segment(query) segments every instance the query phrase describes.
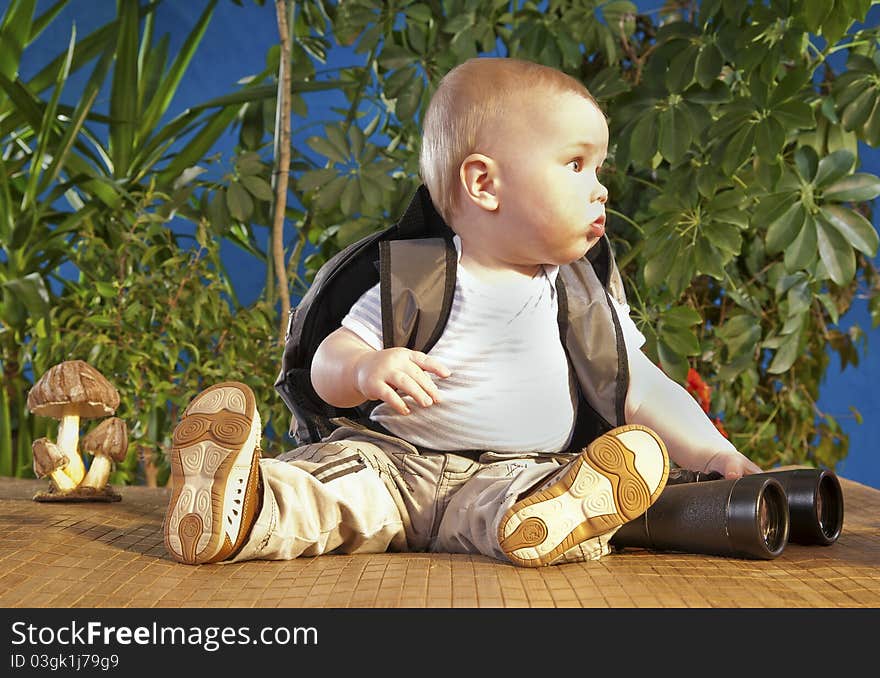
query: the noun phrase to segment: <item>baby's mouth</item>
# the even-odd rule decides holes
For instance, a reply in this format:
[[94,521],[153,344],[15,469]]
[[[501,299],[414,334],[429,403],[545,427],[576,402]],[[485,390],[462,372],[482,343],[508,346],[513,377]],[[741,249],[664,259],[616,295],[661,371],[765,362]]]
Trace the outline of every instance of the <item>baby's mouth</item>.
[[590,225],[591,237],[600,238],[605,234],[605,221],[606,217],[603,210],[593,221]]

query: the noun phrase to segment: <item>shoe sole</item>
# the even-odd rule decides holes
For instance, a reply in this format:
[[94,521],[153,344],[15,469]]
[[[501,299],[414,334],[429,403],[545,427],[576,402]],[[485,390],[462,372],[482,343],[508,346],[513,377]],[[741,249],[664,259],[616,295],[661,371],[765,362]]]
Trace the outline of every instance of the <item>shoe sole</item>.
[[[238,382],[224,382],[205,389],[190,402],[174,431],[170,458],[173,489],[167,512],[164,532],[166,549],[175,560],[189,564],[214,562],[228,556],[242,541],[241,524],[246,512],[253,509],[249,488],[254,488],[259,456],[260,419],[250,387]],[[226,539],[231,534],[232,550]]]
[[[592,442],[570,466],[569,470],[551,485],[517,502],[505,513],[498,530],[500,546],[513,563],[521,566],[534,567],[549,565],[575,545],[612,530],[644,513],[663,491],[669,471],[669,463],[665,445],[650,429],[635,424],[617,428]],[[636,467],[636,454],[614,436],[632,430],[645,431],[655,440],[663,454],[663,468],[659,484],[653,492]]]

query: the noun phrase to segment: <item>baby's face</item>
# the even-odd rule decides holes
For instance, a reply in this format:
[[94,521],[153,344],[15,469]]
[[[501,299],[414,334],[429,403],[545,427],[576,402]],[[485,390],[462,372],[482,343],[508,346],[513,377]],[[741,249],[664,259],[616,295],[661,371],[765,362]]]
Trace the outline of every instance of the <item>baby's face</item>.
[[567,92],[537,97],[503,125],[507,138],[499,138],[493,155],[498,162],[501,181],[499,213],[505,234],[503,247],[510,247],[511,264],[565,264],[581,258],[605,233],[605,203],[609,193],[599,180],[598,173],[607,155],[608,128],[603,115],[592,101],[574,93]]

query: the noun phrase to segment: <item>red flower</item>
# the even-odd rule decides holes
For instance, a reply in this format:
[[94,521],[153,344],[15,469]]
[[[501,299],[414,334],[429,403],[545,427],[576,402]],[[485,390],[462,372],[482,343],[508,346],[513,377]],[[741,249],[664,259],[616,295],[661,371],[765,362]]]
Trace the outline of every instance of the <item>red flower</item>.
[[722,421],[717,417],[712,420],[715,426],[723,437],[729,440],[730,436],[724,427]]
[[710,410],[711,394],[711,389],[693,367],[689,369],[687,377],[686,388],[691,395],[696,399],[701,406],[704,412],[708,414]]

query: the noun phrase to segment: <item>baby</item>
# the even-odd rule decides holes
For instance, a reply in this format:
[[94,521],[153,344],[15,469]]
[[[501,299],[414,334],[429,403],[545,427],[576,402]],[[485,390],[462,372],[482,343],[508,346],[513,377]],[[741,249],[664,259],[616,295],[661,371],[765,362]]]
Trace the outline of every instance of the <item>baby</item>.
[[554,69],[514,59],[477,58],[457,66],[440,82],[424,118],[420,173],[436,209],[455,233],[453,240],[458,259],[452,308],[441,336],[426,353],[384,344],[380,285],[367,290],[315,353],[310,376],[315,392],[329,404],[347,408],[378,400],[366,424],[342,419],[322,442],[299,447],[271,460],[259,458],[260,419],[252,391],[239,382],[220,383],[195,396],[175,430],[171,457],[173,490],[166,517],[164,542],[172,557],[186,563],[292,558],[302,555],[398,550],[477,553],[527,567],[598,558],[610,552],[609,541],[618,527],[644,513],[664,489],[671,461],[684,468],[736,477],[761,470],[722,436],[690,395],[655,366],[640,349],[645,339],[632,321],[605,233],[607,190],[598,177],[608,151],[609,130],[599,106],[580,82]]

